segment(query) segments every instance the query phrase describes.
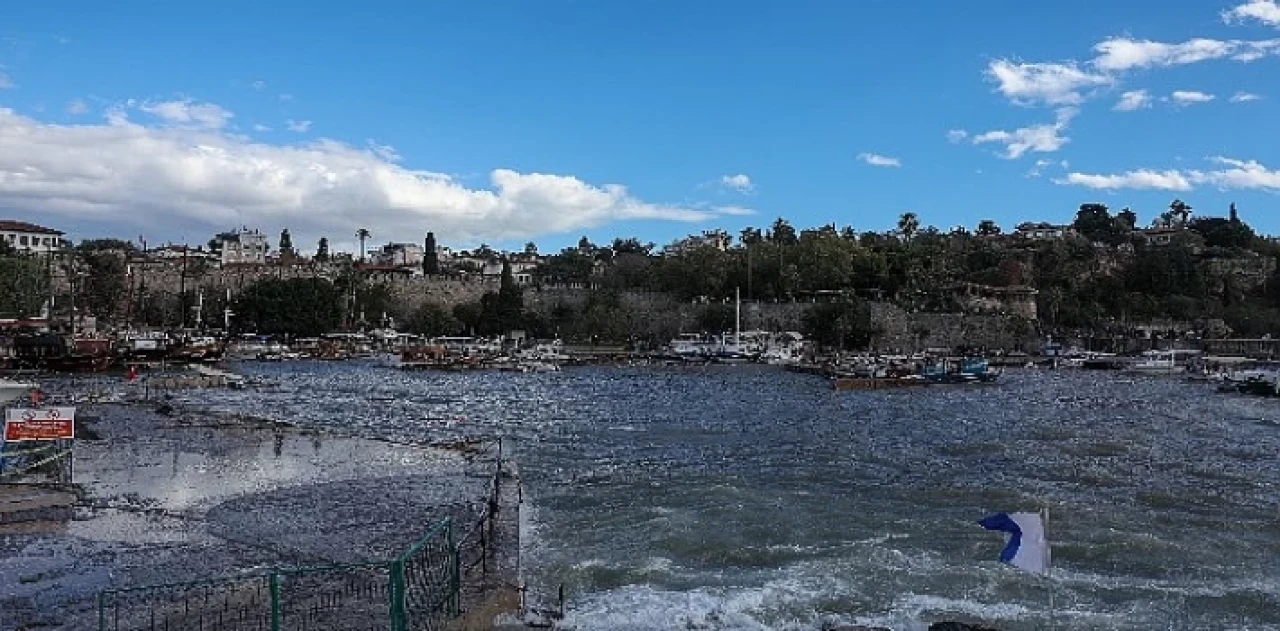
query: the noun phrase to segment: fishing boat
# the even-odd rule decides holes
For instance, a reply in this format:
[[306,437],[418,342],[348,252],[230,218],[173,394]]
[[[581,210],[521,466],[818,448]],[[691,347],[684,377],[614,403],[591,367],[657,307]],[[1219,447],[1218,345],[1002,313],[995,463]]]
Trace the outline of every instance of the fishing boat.
[[979,358],[966,358],[959,362],[945,361],[927,366],[921,372],[921,377],[930,383],[939,384],[992,383],[996,381],[1000,375],[1000,371],[991,369],[987,360]]
[[47,370],[57,372],[95,372],[104,370],[111,364],[111,340],[92,338],[71,338],[58,334],[46,333],[15,337],[13,341],[14,365],[19,368]]

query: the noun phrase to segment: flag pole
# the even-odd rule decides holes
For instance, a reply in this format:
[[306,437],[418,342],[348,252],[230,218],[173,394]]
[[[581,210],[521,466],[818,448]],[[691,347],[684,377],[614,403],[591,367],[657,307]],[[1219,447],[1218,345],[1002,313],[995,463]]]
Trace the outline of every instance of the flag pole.
[[1051,547],[1048,536],[1049,516],[1049,511],[1047,506],[1041,508],[1042,526],[1044,531],[1045,547],[1045,575],[1048,582],[1049,616],[1049,625],[1050,629],[1056,629],[1055,592],[1054,582],[1052,578],[1052,562]]

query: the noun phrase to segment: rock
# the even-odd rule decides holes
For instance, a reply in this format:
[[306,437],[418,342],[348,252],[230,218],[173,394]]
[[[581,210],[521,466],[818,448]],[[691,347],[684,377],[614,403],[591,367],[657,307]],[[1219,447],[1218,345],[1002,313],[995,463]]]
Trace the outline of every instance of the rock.
[[934,623],[929,626],[929,631],[998,631],[1000,630],[982,625],[948,621]]

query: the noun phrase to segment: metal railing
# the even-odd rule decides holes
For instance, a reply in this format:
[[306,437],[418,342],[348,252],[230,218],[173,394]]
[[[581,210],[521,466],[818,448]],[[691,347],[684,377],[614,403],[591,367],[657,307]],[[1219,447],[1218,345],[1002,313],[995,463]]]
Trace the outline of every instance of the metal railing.
[[495,466],[488,480],[483,507],[461,537],[455,537],[454,519],[445,517],[395,559],[365,563],[282,568],[206,580],[107,590],[98,595],[98,631],[277,631],[286,630],[327,631],[440,631],[463,610],[463,578],[472,578],[478,567],[481,581],[487,580],[495,539],[495,524],[502,474],[502,449],[499,441]]

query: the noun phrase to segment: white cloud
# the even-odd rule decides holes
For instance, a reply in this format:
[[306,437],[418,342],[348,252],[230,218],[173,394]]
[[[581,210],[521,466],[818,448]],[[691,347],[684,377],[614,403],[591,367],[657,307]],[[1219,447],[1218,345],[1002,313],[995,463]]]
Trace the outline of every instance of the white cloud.
[[256,91],[260,91],[264,90],[267,86],[266,82],[262,80],[256,80],[251,83],[251,88]]
[[286,120],[286,126],[289,131],[300,133],[304,133],[309,131],[313,121],[307,120],[296,121],[292,119]]
[[1252,19],[1271,26],[1280,27],[1280,7],[1275,0],[1251,0],[1222,13],[1223,20],[1228,23],[1238,23]]
[[1004,145],[1005,149],[1002,157],[1009,159],[1016,159],[1028,152],[1053,152],[1058,150],[1071,140],[1061,134],[1079,111],[1075,108],[1068,107],[1057,110],[1055,122],[1016,129],[1012,131],[998,130],[990,131],[973,137],[972,142],[976,144],[994,143]]
[[1086,174],[1073,172],[1068,174],[1066,178],[1055,180],[1058,184],[1069,184],[1082,186],[1093,189],[1109,190],[1124,189],[1148,189],[1178,191],[1189,191],[1192,187],[1190,181],[1180,172],[1175,170],[1157,171],[1143,169],[1115,175]]
[[968,132],[962,129],[952,129],[947,132],[947,140],[953,144],[962,142],[969,136]]
[[138,109],[153,115],[171,123],[186,124],[192,124],[211,129],[218,129],[224,127],[229,119],[234,116],[231,112],[215,104],[196,102],[190,99],[153,103],[148,102],[138,105]]
[[1094,67],[1107,72],[1118,72],[1136,69],[1177,66],[1230,57],[1242,61],[1251,61],[1280,50],[1280,40],[1247,41],[1239,40],[1219,40],[1203,38],[1195,38],[1182,43],[1168,43],[1149,40],[1137,40],[1125,37],[1112,37],[1094,46],[1098,56],[1090,62]]
[[67,114],[78,115],[82,115],[88,112],[89,108],[86,102],[82,99],[75,99],[67,104],[66,109]]
[[871,166],[884,167],[900,167],[901,163],[900,159],[869,152],[858,153],[857,159]]
[[1055,180],[1056,183],[1082,186],[1094,189],[1111,190],[1124,189],[1188,191],[1201,184],[1215,186],[1225,190],[1256,189],[1280,192],[1280,170],[1272,170],[1253,160],[1242,160],[1217,156],[1207,159],[1219,168],[1208,170],[1169,170],[1161,171],[1142,169],[1113,175],[1099,174],[1069,173],[1066,178]]
[[261,123],[257,123],[252,126],[254,131],[262,132],[266,132],[273,131],[271,127]]
[[1134,90],[1125,92],[1121,94],[1121,98],[1113,108],[1115,111],[1132,111],[1151,106],[1151,95],[1145,90]]
[[1209,102],[1216,98],[1214,95],[1199,91],[1189,90],[1177,90],[1172,93],[1169,98],[1175,103],[1182,105],[1188,105]]
[[997,83],[998,91],[1016,104],[1030,105],[1041,103],[1052,105],[1072,105],[1081,103],[1084,98],[1082,92],[1110,85],[1115,81],[1109,75],[1081,70],[1075,62],[1061,63],[1016,63],[1003,59],[991,61],[985,73],[988,79]]
[[734,174],[732,175],[724,175],[718,180],[721,187],[745,194],[754,191],[754,185],[749,176],[744,174]]
[[281,102],[286,102],[294,100],[293,94],[283,93],[278,95],[278,100]]
[[750,208],[740,206],[730,205],[728,206],[718,206],[714,207],[714,210],[717,214],[727,216],[748,216],[755,215],[756,211]]
[[7,74],[1,71],[0,72],[0,89],[4,89],[11,88],[15,87],[15,85]]
[[1040,159],[1035,161],[1033,166],[1026,175],[1030,178],[1039,178],[1048,167],[1067,169],[1069,165],[1068,161],[1064,160],[1059,161],[1055,161],[1047,159]]
[[1261,100],[1263,97],[1257,94],[1245,92],[1241,91],[1242,92],[1237,92],[1230,97],[1229,101],[1232,103],[1240,103]]
[[245,224],[273,231],[288,226],[300,241],[312,243],[322,235],[344,245],[356,227],[364,226],[387,237],[414,241],[429,229],[450,240],[524,239],[541,234],[573,232],[615,221],[640,219],[700,222],[743,212],[739,208],[710,209],[645,202],[617,184],[593,185],[572,176],[517,172],[505,169],[491,170],[487,187],[468,187],[450,176],[415,170],[382,159],[376,152],[325,139],[296,145],[272,145],[215,129],[186,127],[151,127],[130,122],[123,108],[109,109],[107,125],[49,125],[7,109],[0,109],[0,215],[15,209],[48,217],[48,224],[67,226],[83,222],[117,227],[118,234],[134,234],[140,225],[155,234],[188,235]]
[[1213,163],[1230,168],[1216,170],[1203,173],[1197,173],[1197,181],[1227,189],[1260,189],[1272,191],[1280,191],[1280,170],[1272,170],[1253,160],[1241,160],[1217,156],[1209,159]]

